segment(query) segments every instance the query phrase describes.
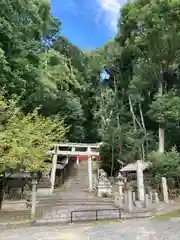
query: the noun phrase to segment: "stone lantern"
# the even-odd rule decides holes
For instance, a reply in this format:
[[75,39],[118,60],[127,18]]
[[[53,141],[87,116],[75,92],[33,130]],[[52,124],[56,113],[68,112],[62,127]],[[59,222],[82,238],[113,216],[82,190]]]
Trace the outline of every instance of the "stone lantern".
[[118,192],[121,197],[123,195],[123,191],[122,190],[124,185],[126,181],[126,178],[122,176],[121,172],[119,172],[117,177],[116,178],[116,184],[118,187]]

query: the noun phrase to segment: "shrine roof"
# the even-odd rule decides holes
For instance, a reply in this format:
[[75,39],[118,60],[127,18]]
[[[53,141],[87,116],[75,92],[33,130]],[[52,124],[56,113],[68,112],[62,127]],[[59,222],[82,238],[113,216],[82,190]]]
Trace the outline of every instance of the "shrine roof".
[[[120,168],[120,172],[136,172],[137,170],[137,162],[133,163],[131,163],[127,165],[121,169]],[[143,171],[149,168],[150,168],[151,164],[150,162],[144,162],[143,161],[142,166]]]

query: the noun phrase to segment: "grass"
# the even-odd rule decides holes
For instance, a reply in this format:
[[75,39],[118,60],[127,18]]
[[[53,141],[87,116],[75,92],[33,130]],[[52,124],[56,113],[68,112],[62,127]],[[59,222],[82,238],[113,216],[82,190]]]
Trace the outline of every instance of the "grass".
[[157,216],[153,217],[152,220],[154,221],[158,221],[165,222],[171,219],[171,218],[180,217],[180,209],[176,210],[173,210],[175,211],[170,212]]
[[0,211],[0,223],[9,223],[25,221],[33,220],[38,219],[42,216],[42,209],[39,207],[37,207],[36,210],[36,214],[35,219],[32,219],[31,215],[31,211],[30,210],[14,211]]
[[30,212],[28,211],[11,211],[13,212],[5,211],[0,211],[0,223],[4,223],[8,222],[7,223],[20,221],[29,220],[31,219]]

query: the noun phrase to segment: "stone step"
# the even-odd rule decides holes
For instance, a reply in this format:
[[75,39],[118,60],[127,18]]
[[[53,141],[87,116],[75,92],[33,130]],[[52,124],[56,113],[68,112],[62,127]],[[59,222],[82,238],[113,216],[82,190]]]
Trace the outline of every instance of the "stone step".
[[[71,218],[71,209],[67,210],[68,209],[65,209],[60,212],[59,212],[55,209],[53,209],[51,213],[46,214],[42,220],[38,220],[39,224],[41,222],[52,222],[56,220],[57,222],[57,220],[61,222],[69,222]],[[93,209],[91,208],[85,210],[88,210],[86,211],[73,212],[73,222],[76,221],[83,221],[92,220],[96,220],[96,208]],[[103,220],[115,218],[116,219],[120,218],[121,211],[120,213],[119,210],[120,209],[116,209],[111,207],[112,208],[106,208],[108,209],[103,208],[99,211],[97,213],[98,220]],[[97,209],[99,210],[101,209]]]
[[[106,209],[110,209],[115,208],[113,199],[103,199],[96,196],[92,194],[89,194],[88,189],[88,166],[87,162],[85,163],[80,163],[79,167],[75,166],[70,172],[70,176],[66,179],[64,184],[60,188],[56,188],[53,195],[45,197],[38,197],[38,201],[43,210],[43,214],[42,219],[52,219],[56,218],[61,219],[66,219],[70,217],[71,211],[82,210],[82,211],[90,209],[102,209],[102,208]],[[81,212],[80,216],[87,215],[83,212]],[[107,211],[107,217],[109,214]]]
[[105,202],[94,200],[96,201],[91,201],[86,199],[82,199],[77,201],[73,199],[74,200],[67,199],[69,200],[65,200],[63,199],[59,201],[53,200],[49,201],[43,200],[39,200],[39,199],[37,200],[39,204],[43,204],[43,205],[47,204],[54,205],[54,204],[63,205],[71,204],[78,205],[93,205],[97,206],[102,205],[100,206],[109,205],[114,205],[114,202],[108,201],[110,202],[106,201]]
[[95,202],[78,201],[78,202],[71,201],[57,202],[52,202],[54,201],[48,202],[44,202],[38,201],[39,206],[40,205],[47,206],[53,206],[51,207],[58,206],[62,207],[65,206],[63,207],[71,206],[69,205],[76,207],[74,206],[79,206],[82,210],[82,208],[86,208],[88,206],[94,207],[98,209],[100,207],[109,207],[107,208],[114,206],[114,204],[113,203],[109,203]]

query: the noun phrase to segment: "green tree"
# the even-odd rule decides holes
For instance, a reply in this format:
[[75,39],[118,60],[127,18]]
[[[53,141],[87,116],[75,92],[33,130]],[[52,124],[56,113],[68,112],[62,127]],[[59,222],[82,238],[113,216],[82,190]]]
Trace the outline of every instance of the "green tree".
[[0,165],[1,171],[9,170],[10,171],[26,171],[35,172],[44,169],[44,161],[48,155],[48,151],[53,144],[57,141],[63,141],[66,131],[64,126],[63,121],[58,118],[46,118],[42,116],[38,115],[38,110],[36,110],[30,114],[24,115],[19,108],[17,108],[14,101],[6,102],[1,96],[0,105],[0,130],[1,128],[0,137]]
[[[170,1],[165,0],[161,1],[144,1],[138,0],[127,4],[122,10],[122,16],[119,25],[119,41],[124,44],[126,48],[132,49],[136,54],[133,64],[134,73],[139,75],[140,82],[138,86],[142,83],[143,90],[151,89],[151,94],[156,94],[157,93],[162,96],[163,94],[168,92],[171,88],[177,84],[177,76],[178,66],[177,62],[180,45],[179,43],[180,37],[179,31],[180,29],[180,20],[179,15],[180,5],[178,1]],[[164,126],[159,123],[159,151],[164,152],[165,145],[164,136]]]

